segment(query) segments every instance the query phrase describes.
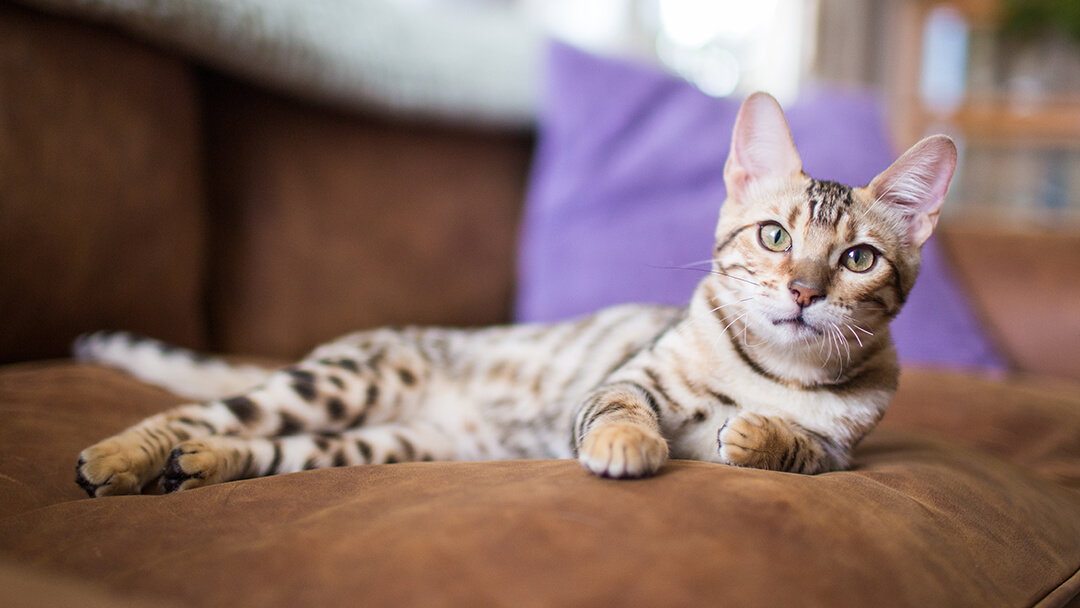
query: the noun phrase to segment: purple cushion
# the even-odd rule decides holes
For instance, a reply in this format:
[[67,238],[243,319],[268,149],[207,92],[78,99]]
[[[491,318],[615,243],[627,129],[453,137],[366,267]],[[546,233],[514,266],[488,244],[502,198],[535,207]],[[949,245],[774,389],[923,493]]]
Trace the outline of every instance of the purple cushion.
[[[626,301],[685,304],[706,265],[679,268],[710,257],[714,229],[725,193],[722,175],[738,101],[710,98],[685,82],[648,67],[590,55],[554,42],[549,52],[548,79],[522,234],[516,314],[519,321],[549,321],[567,318]],[[876,99],[862,94],[821,92],[808,96],[786,111],[797,147],[810,176],[863,186],[896,159]],[[925,245],[922,272],[906,306],[893,325],[895,339],[903,362],[1001,369],[1003,364],[947,267],[933,239]]]

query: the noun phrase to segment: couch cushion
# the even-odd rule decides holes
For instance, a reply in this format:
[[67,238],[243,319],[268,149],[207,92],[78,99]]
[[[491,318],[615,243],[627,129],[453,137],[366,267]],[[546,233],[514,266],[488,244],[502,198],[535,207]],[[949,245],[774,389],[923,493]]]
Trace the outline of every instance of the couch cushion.
[[75,465],[79,452],[92,443],[122,430],[144,418],[183,401],[179,398],[161,389],[141,383],[118,371],[106,368],[51,362],[36,362],[0,367],[0,465],[0,518],[24,511],[86,497],[86,493],[75,485]]
[[[518,320],[547,321],[590,312],[607,305],[633,300],[684,305],[705,268],[700,261],[709,259],[716,220],[726,193],[722,174],[739,102],[708,97],[686,82],[648,67],[590,55],[556,44],[550,51],[548,89],[544,98],[538,149],[530,184],[519,258]],[[810,176],[864,186],[896,159],[878,103],[869,95],[822,91],[806,97],[786,110],[794,139]],[[924,246],[922,271],[904,309],[891,326],[902,362],[999,369],[1004,365],[942,257],[933,238]]]
[[858,463],[859,472],[802,477],[682,461],[673,463],[658,477],[641,483],[598,480],[570,461],[422,464],[327,470],[217,486],[170,496],[138,496],[63,503],[0,521],[5,549],[39,566],[101,582],[121,592],[159,593],[198,605],[243,606],[336,605],[348,600],[368,605],[559,605],[599,603],[624,606],[692,605],[941,606],[1033,605],[1073,575],[1080,564],[1080,496],[990,457],[903,433],[883,432],[869,441]]
[[622,605],[1034,605],[1064,605],[1080,588],[1080,391],[1073,385],[908,371],[886,421],[857,450],[854,471],[808,477],[684,461],[672,462],[654,479],[621,483],[593,478],[572,461],[520,461],[481,463],[424,463],[332,469],[230,483],[172,495],[82,499],[71,477],[75,455],[81,447],[178,400],[109,370],[56,363],[0,369],[0,506],[0,552],[43,570],[93,581],[108,591],[164,597],[196,605],[259,606],[324,605],[348,601],[374,605],[557,605],[601,602]]

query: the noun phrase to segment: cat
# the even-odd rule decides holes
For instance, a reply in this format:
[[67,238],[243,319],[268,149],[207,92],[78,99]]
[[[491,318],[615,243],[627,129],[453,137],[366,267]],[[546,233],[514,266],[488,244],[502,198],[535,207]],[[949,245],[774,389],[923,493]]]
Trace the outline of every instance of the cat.
[[671,457],[811,475],[850,467],[852,448],[879,422],[898,385],[899,367],[888,329],[917,279],[922,245],[933,231],[958,158],[951,139],[940,134],[920,141],[865,187],[854,188],[806,176],[779,103],[765,93],[747,97],[738,114],[723,175],[727,187],[708,268],[685,308],[624,304],[567,322],[472,329],[412,328],[374,330],[353,334],[318,347],[299,363],[277,370],[232,365],[121,333],[94,333],[76,342],[78,359],[113,365],[201,401],[167,410],[80,452],[76,482],[92,496],[138,493],[156,482],[168,493],[231,480],[334,466],[412,461],[576,457],[588,471],[607,478],[640,478],[655,474]]

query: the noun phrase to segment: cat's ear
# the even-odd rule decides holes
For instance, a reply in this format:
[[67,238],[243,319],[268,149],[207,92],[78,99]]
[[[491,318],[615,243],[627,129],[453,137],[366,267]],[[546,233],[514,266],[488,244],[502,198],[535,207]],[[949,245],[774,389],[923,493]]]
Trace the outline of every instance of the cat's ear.
[[739,201],[750,185],[760,181],[789,177],[802,171],[802,164],[793,142],[789,128],[780,106],[773,97],[765,93],[757,92],[748,97],[741,106],[734,125],[730,152],[724,170],[724,176],[729,198]]
[[877,201],[887,203],[902,210],[906,216],[908,232],[907,237],[910,243],[920,246],[927,240],[936,226],[940,210],[957,164],[957,151],[952,139],[943,135],[935,135],[924,139],[913,146],[887,169],[876,177],[868,187]]

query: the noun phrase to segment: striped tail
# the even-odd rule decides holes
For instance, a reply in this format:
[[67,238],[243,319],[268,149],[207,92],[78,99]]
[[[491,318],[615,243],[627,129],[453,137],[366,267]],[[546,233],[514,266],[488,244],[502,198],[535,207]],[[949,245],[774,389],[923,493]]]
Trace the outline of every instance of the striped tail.
[[153,339],[135,335],[127,332],[110,332],[100,331],[79,336],[73,346],[73,355],[78,361],[109,366],[122,370],[144,381],[164,388],[180,396],[200,400],[220,399],[245,392],[264,382],[274,370],[254,365],[236,365],[219,358],[209,357]]

